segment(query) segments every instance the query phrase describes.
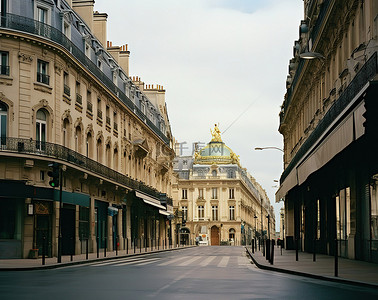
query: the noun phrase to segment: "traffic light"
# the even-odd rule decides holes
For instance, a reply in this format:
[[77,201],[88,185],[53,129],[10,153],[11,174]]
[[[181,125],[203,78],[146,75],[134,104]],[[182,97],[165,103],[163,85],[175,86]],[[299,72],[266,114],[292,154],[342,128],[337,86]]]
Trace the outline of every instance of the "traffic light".
[[55,188],[55,187],[59,187],[59,177],[60,167],[59,163],[54,162],[54,163],[49,164],[49,167],[52,167],[52,170],[48,171],[48,176],[51,177],[50,182],[49,180],[49,185]]

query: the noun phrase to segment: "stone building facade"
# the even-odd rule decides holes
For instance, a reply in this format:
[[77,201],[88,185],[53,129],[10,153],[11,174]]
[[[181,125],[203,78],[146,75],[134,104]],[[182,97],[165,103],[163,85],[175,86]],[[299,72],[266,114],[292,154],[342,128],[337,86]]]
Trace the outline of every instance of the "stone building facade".
[[177,239],[183,244],[193,243],[197,237],[204,240],[204,244],[215,245],[241,245],[250,244],[253,238],[275,238],[275,221],[274,212],[265,191],[257,182],[241,165],[238,156],[222,141],[218,127],[215,126],[212,139],[204,148],[195,152],[194,156],[176,156],[173,163],[173,167],[178,176],[177,183],[173,187],[174,210],[178,219],[175,233],[179,235]]
[[299,25],[299,39],[294,43],[293,57],[290,61],[287,82],[287,91],[282,107],[279,130],[284,139],[284,171],[281,177],[281,185],[276,195],[276,201],[285,200],[285,236],[287,249],[297,247],[304,251],[314,251],[331,255],[337,254],[346,258],[378,262],[378,210],[377,183],[378,165],[377,146],[378,130],[377,121],[378,105],[377,99],[378,2],[373,0],[305,0],[304,5],[304,18]]
[[[94,1],[37,0],[33,1],[15,0],[1,0],[0,47],[1,62],[0,93],[0,258],[26,258],[32,250],[41,253],[44,240],[48,256],[58,256],[59,232],[61,228],[61,251],[62,255],[84,253],[87,238],[91,252],[98,248],[121,249],[128,243],[167,244],[170,238],[170,222],[167,218],[173,211],[171,195],[173,171],[171,161],[174,156],[170,127],[165,102],[165,91],[162,86],[147,86],[138,77],[129,77],[129,52],[126,45],[117,48],[106,40],[107,14],[93,12]],[[51,163],[57,163],[61,186],[53,188],[50,184]]]

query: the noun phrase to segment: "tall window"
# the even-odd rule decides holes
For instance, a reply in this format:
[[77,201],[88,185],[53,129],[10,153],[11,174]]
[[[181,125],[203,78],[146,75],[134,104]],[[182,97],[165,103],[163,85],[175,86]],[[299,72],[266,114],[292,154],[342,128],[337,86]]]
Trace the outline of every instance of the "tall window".
[[68,118],[65,118],[63,122],[63,146],[68,147],[69,147],[69,136],[70,124]]
[[86,156],[92,158],[92,145],[93,141],[91,133],[90,132],[87,134],[86,145]]
[[0,103],[0,145],[4,145],[6,144],[7,130],[7,116],[8,110],[6,105],[1,102]]
[[204,206],[200,205],[202,206],[198,206],[198,218],[201,220],[205,219],[204,218]]
[[199,199],[204,199],[204,192],[203,188],[199,188],[201,189],[198,189],[199,195]]
[[370,193],[371,197],[370,200],[371,211],[370,215],[371,229],[371,235],[372,243],[371,247],[377,250],[378,246],[378,183],[376,179],[377,178],[378,178],[377,174],[373,176],[372,181],[374,184],[370,186]]
[[235,207],[233,206],[229,206],[229,219],[231,220],[235,220]]
[[49,83],[48,67],[48,63],[44,61],[40,60],[38,60],[37,63],[37,81],[48,85]]
[[82,131],[80,126],[77,126],[75,129],[75,151],[79,152],[80,154],[82,150],[81,146],[82,144]]
[[234,188],[230,188],[229,191],[229,199],[235,199],[234,196]]
[[216,188],[212,188],[212,199],[218,199],[217,192],[218,189]]
[[349,186],[348,188],[341,190],[336,198],[336,223],[337,239],[342,240],[347,240],[350,233],[350,190]]
[[36,145],[37,149],[41,150],[45,150],[46,135],[47,115],[45,110],[43,109],[39,109],[36,114]]
[[100,163],[102,163],[102,141],[100,137],[97,141],[96,153],[97,155],[97,161]]
[[48,18],[47,13],[48,13],[47,9],[41,7],[37,7],[37,17],[39,22],[43,23],[47,23],[47,16]]
[[231,228],[229,231],[229,241],[235,241],[235,229]]
[[212,219],[213,221],[217,221],[218,219],[218,206],[212,206]]
[[0,75],[4,75],[9,76],[10,72],[9,61],[9,54],[8,52],[0,51]]
[[67,94],[65,95],[70,96],[70,92],[69,79],[69,74],[65,72],[63,74],[64,90],[64,94]]
[[187,213],[188,211],[187,206],[182,206],[183,219],[186,220],[187,220]]
[[187,199],[187,189],[182,189],[182,199]]

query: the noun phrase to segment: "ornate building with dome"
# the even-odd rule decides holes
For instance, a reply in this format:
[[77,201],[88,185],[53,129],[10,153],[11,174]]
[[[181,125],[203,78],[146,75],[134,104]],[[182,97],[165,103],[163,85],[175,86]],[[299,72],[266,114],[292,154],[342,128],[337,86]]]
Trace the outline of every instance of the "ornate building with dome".
[[190,244],[197,240],[202,244],[215,245],[241,245],[250,244],[253,238],[274,238],[275,226],[275,220],[273,208],[265,191],[261,186],[241,165],[239,158],[222,140],[219,128],[216,124],[214,130],[211,130],[212,140],[203,148],[195,152],[193,156],[183,156],[177,155],[173,163],[174,172],[178,175],[177,183],[173,185],[172,195],[174,200],[174,207],[177,218],[175,237],[182,244]]

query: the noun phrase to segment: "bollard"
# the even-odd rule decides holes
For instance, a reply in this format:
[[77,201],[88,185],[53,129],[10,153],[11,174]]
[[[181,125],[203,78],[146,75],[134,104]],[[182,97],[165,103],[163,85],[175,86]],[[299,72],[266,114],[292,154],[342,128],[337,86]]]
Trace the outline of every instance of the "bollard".
[[263,239],[262,241],[262,251],[264,258],[265,256],[265,243]]
[[104,257],[106,257],[107,243],[107,237],[105,237],[105,241],[104,252]]
[[[71,253],[70,257],[71,255],[70,260],[73,261],[73,254],[71,251]],[[73,237],[71,237],[71,244],[73,244]]]
[[274,261],[274,240],[272,240],[271,254],[270,257],[270,264],[273,265]]
[[128,238],[126,238],[126,254],[128,254],[128,249],[129,247],[128,242]]
[[270,263],[270,240],[267,239],[266,242],[266,254],[265,252],[266,260],[268,260]]
[[99,238],[97,235],[97,258],[99,258]]
[[141,241],[142,243],[142,238],[138,239],[140,240],[140,254],[141,252],[142,245]]
[[158,248],[158,252],[159,250],[160,241],[161,241],[159,237],[158,242],[158,246],[157,244]]
[[314,238],[313,251],[313,262],[317,261],[316,260],[316,238]]
[[282,251],[283,245],[283,241],[281,241],[281,248],[280,246],[281,250],[281,257],[282,255]]
[[136,238],[134,238],[134,253],[135,255],[136,247]]
[[89,248],[88,250],[89,246],[88,248],[89,244],[89,240],[90,239],[86,238],[86,260],[88,260],[89,252]]
[[338,277],[338,242],[336,238],[335,241],[335,254],[334,273],[335,277]]
[[46,246],[45,244],[46,242],[46,238],[47,237],[43,236],[42,249],[42,265],[45,265],[45,254],[46,252],[45,253],[46,248],[45,250]]
[[127,251],[126,250],[126,238],[123,238],[124,241],[124,245],[123,250]]
[[296,237],[295,241],[296,255],[296,261],[298,261],[298,245],[299,247],[298,243],[298,239]]
[[147,252],[147,236],[145,239],[145,252]]
[[252,240],[252,252],[254,255],[254,240]]
[[260,250],[261,239],[259,237],[259,252]]

